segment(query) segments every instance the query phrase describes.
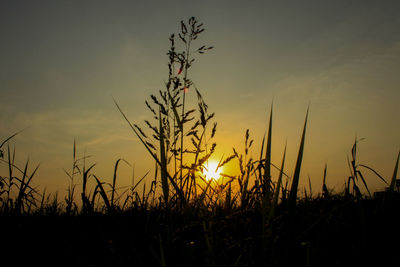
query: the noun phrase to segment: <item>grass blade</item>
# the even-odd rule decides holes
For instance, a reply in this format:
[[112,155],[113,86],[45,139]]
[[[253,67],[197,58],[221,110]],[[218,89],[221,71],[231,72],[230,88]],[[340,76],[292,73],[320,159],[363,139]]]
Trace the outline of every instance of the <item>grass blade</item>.
[[132,124],[128,119],[122,110],[119,106],[115,99],[113,99],[115,104],[120,112],[131,128],[134,132],[135,134],[146,148],[148,151],[157,162],[160,163],[158,160],[156,155],[152,152],[150,148],[147,144],[139,134],[135,128]]
[[[131,123],[121,109],[115,99],[113,99],[115,104],[122,115],[136,135],[142,143],[153,158],[160,167],[163,165],[161,163],[157,156],[153,153],[149,147],[139,134]],[[184,201],[184,195],[183,191],[179,188],[175,182],[173,177],[171,177],[169,173],[165,173],[167,174],[167,177],[173,186],[174,188],[178,193],[181,198],[182,201]]]
[[111,206],[107,195],[104,189],[103,185],[96,175],[93,175],[93,176],[95,179],[97,183],[97,185],[100,190],[100,194],[102,197],[106,206],[108,211],[110,211],[112,210],[112,206]]
[[363,167],[371,171],[387,185],[389,185],[383,177],[376,171],[370,167],[362,164],[360,164],[357,166]]
[[312,198],[312,185],[310,176],[308,175],[309,190],[311,191],[309,191],[310,195],[311,200]]
[[393,174],[390,185],[389,189],[391,193],[392,191],[393,193],[394,189],[396,183],[396,179],[399,163],[400,151],[399,151],[396,162]]
[[303,131],[300,146],[297,159],[295,170],[292,183],[291,189],[289,194],[288,205],[289,210],[293,211],[294,208],[296,204],[297,195],[299,179],[300,175],[301,166],[303,155],[305,139],[306,129],[309,110],[309,107],[307,110]]
[[364,177],[360,171],[358,169],[356,172],[356,176],[358,175],[360,176],[363,183],[370,197],[371,197],[371,194],[366,182]]
[[16,211],[18,212],[22,211],[19,209],[23,208],[22,203],[23,198],[25,194],[24,195],[25,183],[25,178],[27,177],[27,173],[29,164],[29,159],[28,159],[25,165],[22,178],[20,182],[19,190],[18,195],[16,202]]
[[17,135],[18,134],[22,132],[23,130],[20,131],[15,133],[9,137],[4,140],[0,145],[0,148],[11,139]]
[[161,111],[159,111],[159,118],[160,146],[160,160],[161,166],[160,164],[161,170],[161,181],[164,198],[166,206],[168,206],[168,200],[169,190],[167,174],[167,158],[164,143],[164,128],[162,124],[162,118]]
[[268,132],[266,148],[265,160],[265,164],[264,181],[263,181],[265,189],[265,193],[269,199],[270,188],[271,170],[271,151],[272,141],[271,143],[272,135],[272,122],[273,108],[273,104],[272,102],[271,107]]
[[285,144],[284,152],[282,162],[278,180],[273,199],[269,215],[268,221],[271,221],[274,216],[276,208],[277,208],[279,195],[280,193],[280,189],[282,182],[282,177],[284,168],[286,153],[286,149],[287,145]]
[[[258,165],[259,171],[259,180],[261,185],[263,185],[263,176],[262,172],[263,166],[263,157],[262,159],[265,142],[265,139],[266,133],[264,133],[263,139],[262,141],[260,154],[259,163],[259,167]],[[264,163],[265,165],[265,162]]]
[[121,160],[128,164],[130,167],[130,164],[125,160],[121,158],[117,160],[115,164],[113,176],[112,190],[111,193],[111,206],[114,206],[115,187],[116,184],[117,172],[118,167],[119,163]]
[[323,195],[325,198],[329,197],[329,192],[326,185],[326,180],[327,168],[327,164],[325,164],[324,172],[323,181],[323,185],[322,192],[323,190]]

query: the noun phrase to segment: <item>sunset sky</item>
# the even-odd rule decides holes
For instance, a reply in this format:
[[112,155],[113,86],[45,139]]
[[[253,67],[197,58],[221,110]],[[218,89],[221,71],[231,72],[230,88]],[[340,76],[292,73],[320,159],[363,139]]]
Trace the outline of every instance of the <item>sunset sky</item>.
[[[92,155],[89,162],[96,163],[95,173],[109,182],[112,176],[114,162],[121,157],[135,165],[135,175],[139,177],[154,169],[154,163],[117,110],[113,102],[114,96],[131,121],[143,125],[143,120],[152,118],[143,101],[163,87],[168,75],[167,62],[168,36],[180,29],[180,21],[195,16],[207,28],[195,45],[211,45],[216,47],[204,55],[198,56],[190,75],[202,93],[211,111],[216,113],[218,143],[216,157],[231,155],[233,146],[242,150],[245,130],[249,129],[254,141],[253,157],[258,157],[262,138],[267,126],[268,115],[272,100],[274,104],[273,141],[273,162],[279,165],[286,139],[288,146],[286,172],[292,175],[308,104],[310,111],[300,185],[305,185],[310,175],[315,192],[320,191],[324,166],[328,164],[327,186],[340,191],[349,173],[346,161],[355,138],[365,138],[359,146],[359,161],[373,168],[390,180],[400,146],[400,1],[36,1],[0,1],[0,141],[20,130],[24,129],[12,142],[16,147],[18,162],[22,164],[29,157],[32,164],[41,164],[34,183],[44,188],[64,192],[68,180],[62,169],[71,169],[73,142],[76,138],[79,154]],[[127,166],[122,166],[119,185],[129,185],[131,172]],[[366,175],[371,189],[382,189],[385,185],[372,175]]]

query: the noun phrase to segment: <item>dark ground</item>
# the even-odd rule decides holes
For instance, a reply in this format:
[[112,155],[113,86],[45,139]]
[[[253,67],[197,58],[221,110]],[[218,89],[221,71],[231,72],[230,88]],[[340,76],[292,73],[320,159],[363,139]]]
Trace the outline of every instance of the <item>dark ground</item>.
[[294,214],[287,214],[282,206],[276,218],[262,234],[262,215],[257,209],[226,211],[222,209],[211,212],[196,212],[189,210],[178,212],[167,212],[163,210],[143,210],[135,209],[110,215],[98,214],[69,216],[65,215],[0,215],[1,238],[0,249],[3,262],[10,261],[13,266],[30,266],[34,264],[58,266],[158,266],[164,263],[168,266],[331,266],[400,266],[400,239],[399,227],[400,199],[365,199],[360,201],[339,197],[328,199],[321,198],[299,202]]

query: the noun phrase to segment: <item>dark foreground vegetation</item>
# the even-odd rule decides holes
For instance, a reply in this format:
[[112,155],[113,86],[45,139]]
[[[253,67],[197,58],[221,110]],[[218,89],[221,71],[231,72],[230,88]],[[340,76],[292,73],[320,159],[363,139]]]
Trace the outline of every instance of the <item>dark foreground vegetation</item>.
[[[220,180],[206,179],[207,163],[217,147],[213,141],[218,123],[212,123],[215,114],[208,112],[208,108],[200,92],[189,78],[188,72],[194,61],[193,55],[204,53],[213,48],[204,46],[193,49],[193,43],[204,29],[193,17],[186,23],[181,21],[181,30],[178,35],[182,48],[177,47],[174,34],[170,39],[168,79],[163,90],[145,102],[154,120],[144,121],[147,130],[131,123],[119,105],[115,102],[123,117],[150,154],[156,165],[154,177],[147,189],[143,180],[146,176],[134,181],[130,187],[122,188],[118,185],[118,166],[127,162],[121,159],[116,161],[112,182],[107,182],[94,174],[94,164],[88,164],[87,156],[79,157],[74,142],[72,168],[66,174],[69,180],[66,197],[62,200],[55,194],[49,194],[34,186],[33,181],[39,167],[19,166],[15,163],[16,153],[8,143],[15,135],[1,142],[0,149],[1,174],[0,179],[0,251],[3,261],[13,265],[96,266],[400,266],[399,249],[399,220],[400,195],[396,187],[399,155],[395,161],[393,175],[385,178],[369,167],[357,162],[357,148],[359,140],[355,140],[349,161],[350,173],[342,192],[331,192],[326,183],[327,166],[323,176],[322,193],[313,195],[311,185],[304,189],[299,186],[301,166],[306,137],[308,110],[306,116],[293,177],[285,173],[286,147],[277,163],[271,158],[272,142],[272,107],[266,133],[259,150],[259,158],[253,159],[249,151],[254,148],[248,129],[245,134],[244,151],[233,148],[233,155],[220,159],[217,169],[231,162],[236,162],[240,171],[236,174],[222,173]],[[364,176],[366,170],[388,185],[386,191],[371,194]],[[189,89],[196,93],[197,107],[193,109],[188,108]],[[273,177],[271,169],[277,170],[277,177]]]
[[362,199],[357,200],[352,197],[336,196],[325,198],[304,199],[299,202],[294,213],[286,213],[284,205],[278,206],[276,217],[266,225],[262,225],[263,219],[262,210],[255,208],[243,210],[239,208],[229,211],[219,206],[213,211],[200,210],[190,206],[183,210],[168,210],[161,208],[142,209],[141,207],[131,208],[121,212],[71,215],[56,212],[49,207],[44,210],[45,214],[36,213],[21,215],[1,214],[0,223],[2,231],[0,248],[3,258],[8,258],[14,263],[27,263],[52,264],[59,266],[295,266],[399,266],[400,262],[398,257],[399,223],[398,209],[400,202],[398,194],[388,195],[382,198]]

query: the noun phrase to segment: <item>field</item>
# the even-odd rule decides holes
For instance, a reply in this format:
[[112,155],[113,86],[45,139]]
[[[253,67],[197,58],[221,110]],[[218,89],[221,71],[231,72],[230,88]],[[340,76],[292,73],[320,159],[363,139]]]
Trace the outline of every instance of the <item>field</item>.
[[[16,152],[10,144],[17,133],[4,140],[0,147],[1,164],[4,170],[0,177],[0,201],[1,255],[16,264],[46,264],[72,266],[340,266],[399,266],[398,249],[400,195],[397,188],[399,155],[393,162],[393,175],[386,179],[373,169],[357,162],[357,149],[360,139],[355,140],[349,161],[349,174],[343,192],[335,192],[326,186],[326,166],[321,193],[314,193],[311,187],[303,190],[299,185],[304,147],[307,139],[308,109],[306,113],[293,176],[286,175],[286,147],[278,164],[270,158],[273,145],[273,104],[270,110],[267,132],[262,140],[258,158],[249,157],[249,149],[254,147],[248,129],[245,134],[243,152],[233,148],[232,155],[222,158],[212,169],[209,160],[215,150],[216,144],[213,139],[217,130],[217,124],[202,95],[190,78],[190,69],[195,60],[194,55],[205,53],[214,47],[205,45],[193,50],[193,44],[204,29],[193,16],[186,22],[181,21],[181,32],[170,37],[168,76],[165,88],[145,102],[153,120],[144,120],[144,127],[130,121],[116,100],[115,105],[131,129],[152,157],[156,166],[150,189],[141,187],[144,177],[134,182],[131,187],[122,190],[117,187],[119,164],[125,163],[123,159],[116,161],[112,183],[106,183],[93,172],[94,165],[90,164],[85,156],[79,157],[74,143],[72,168],[65,172],[69,179],[66,197],[61,199],[54,193],[48,193],[33,185],[38,166],[32,169],[28,162],[23,166],[17,166],[15,159]],[[374,172],[375,177],[387,185],[387,191],[372,193],[364,177],[364,171]],[[191,108],[185,98],[189,87],[197,93],[197,106]],[[240,172],[234,175],[217,171],[234,161]],[[278,171],[277,177],[272,177],[273,169]]]

